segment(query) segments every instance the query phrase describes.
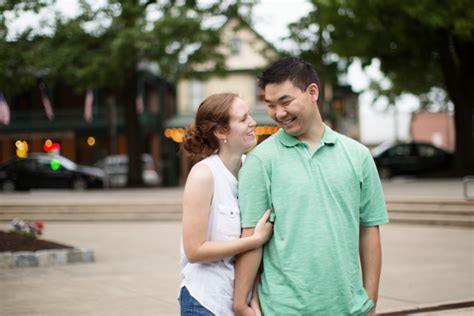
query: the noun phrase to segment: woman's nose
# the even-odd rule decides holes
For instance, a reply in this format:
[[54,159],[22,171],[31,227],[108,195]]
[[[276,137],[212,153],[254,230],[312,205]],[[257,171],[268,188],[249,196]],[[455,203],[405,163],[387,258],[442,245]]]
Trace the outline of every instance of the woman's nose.
[[254,117],[250,116],[250,121],[249,126],[251,127],[255,127],[256,125],[256,121],[252,118]]

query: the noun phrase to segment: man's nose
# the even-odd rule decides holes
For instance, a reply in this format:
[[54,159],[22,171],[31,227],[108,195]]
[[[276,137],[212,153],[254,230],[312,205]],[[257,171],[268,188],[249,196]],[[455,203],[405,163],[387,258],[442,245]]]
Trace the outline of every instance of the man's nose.
[[276,109],[276,113],[275,114],[277,119],[286,117],[287,115],[287,111],[281,107],[277,107]]

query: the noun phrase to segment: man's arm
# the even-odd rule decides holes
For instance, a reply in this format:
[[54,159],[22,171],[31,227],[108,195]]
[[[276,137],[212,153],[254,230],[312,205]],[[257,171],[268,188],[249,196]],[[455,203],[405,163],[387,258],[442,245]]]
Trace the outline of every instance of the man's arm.
[[369,297],[376,305],[378,297],[378,292],[380,276],[381,273],[382,255],[379,228],[378,226],[367,227],[361,226],[360,231],[359,251],[360,255],[363,280],[363,285],[368,294]]
[[[235,268],[234,302],[234,312],[239,316],[255,315],[254,310],[248,305],[248,296],[251,291],[258,272],[262,257],[262,247],[260,247],[244,253],[236,257]],[[245,228],[242,233],[242,237],[252,236],[254,228]]]

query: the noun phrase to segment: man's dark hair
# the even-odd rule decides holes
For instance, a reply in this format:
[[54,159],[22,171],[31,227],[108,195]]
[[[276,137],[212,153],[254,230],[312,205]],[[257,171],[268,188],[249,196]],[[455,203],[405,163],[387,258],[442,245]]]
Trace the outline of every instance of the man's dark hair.
[[258,78],[258,85],[262,90],[269,84],[279,84],[289,80],[293,83],[294,86],[299,88],[301,91],[305,91],[308,86],[312,83],[316,83],[320,90],[320,82],[315,70],[311,64],[299,58],[290,57],[288,58],[280,59],[269,66]]

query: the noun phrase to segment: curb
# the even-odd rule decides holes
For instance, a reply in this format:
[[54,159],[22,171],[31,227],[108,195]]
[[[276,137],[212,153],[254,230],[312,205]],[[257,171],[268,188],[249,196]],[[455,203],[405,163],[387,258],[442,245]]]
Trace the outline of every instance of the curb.
[[29,267],[39,267],[56,266],[75,263],[91,263],[95,261],[93,251],[90,249],[84,249],[73,248],[69,249],[55,249],[32,251],[4,252],[0,252],[0,269],[7,269]]

